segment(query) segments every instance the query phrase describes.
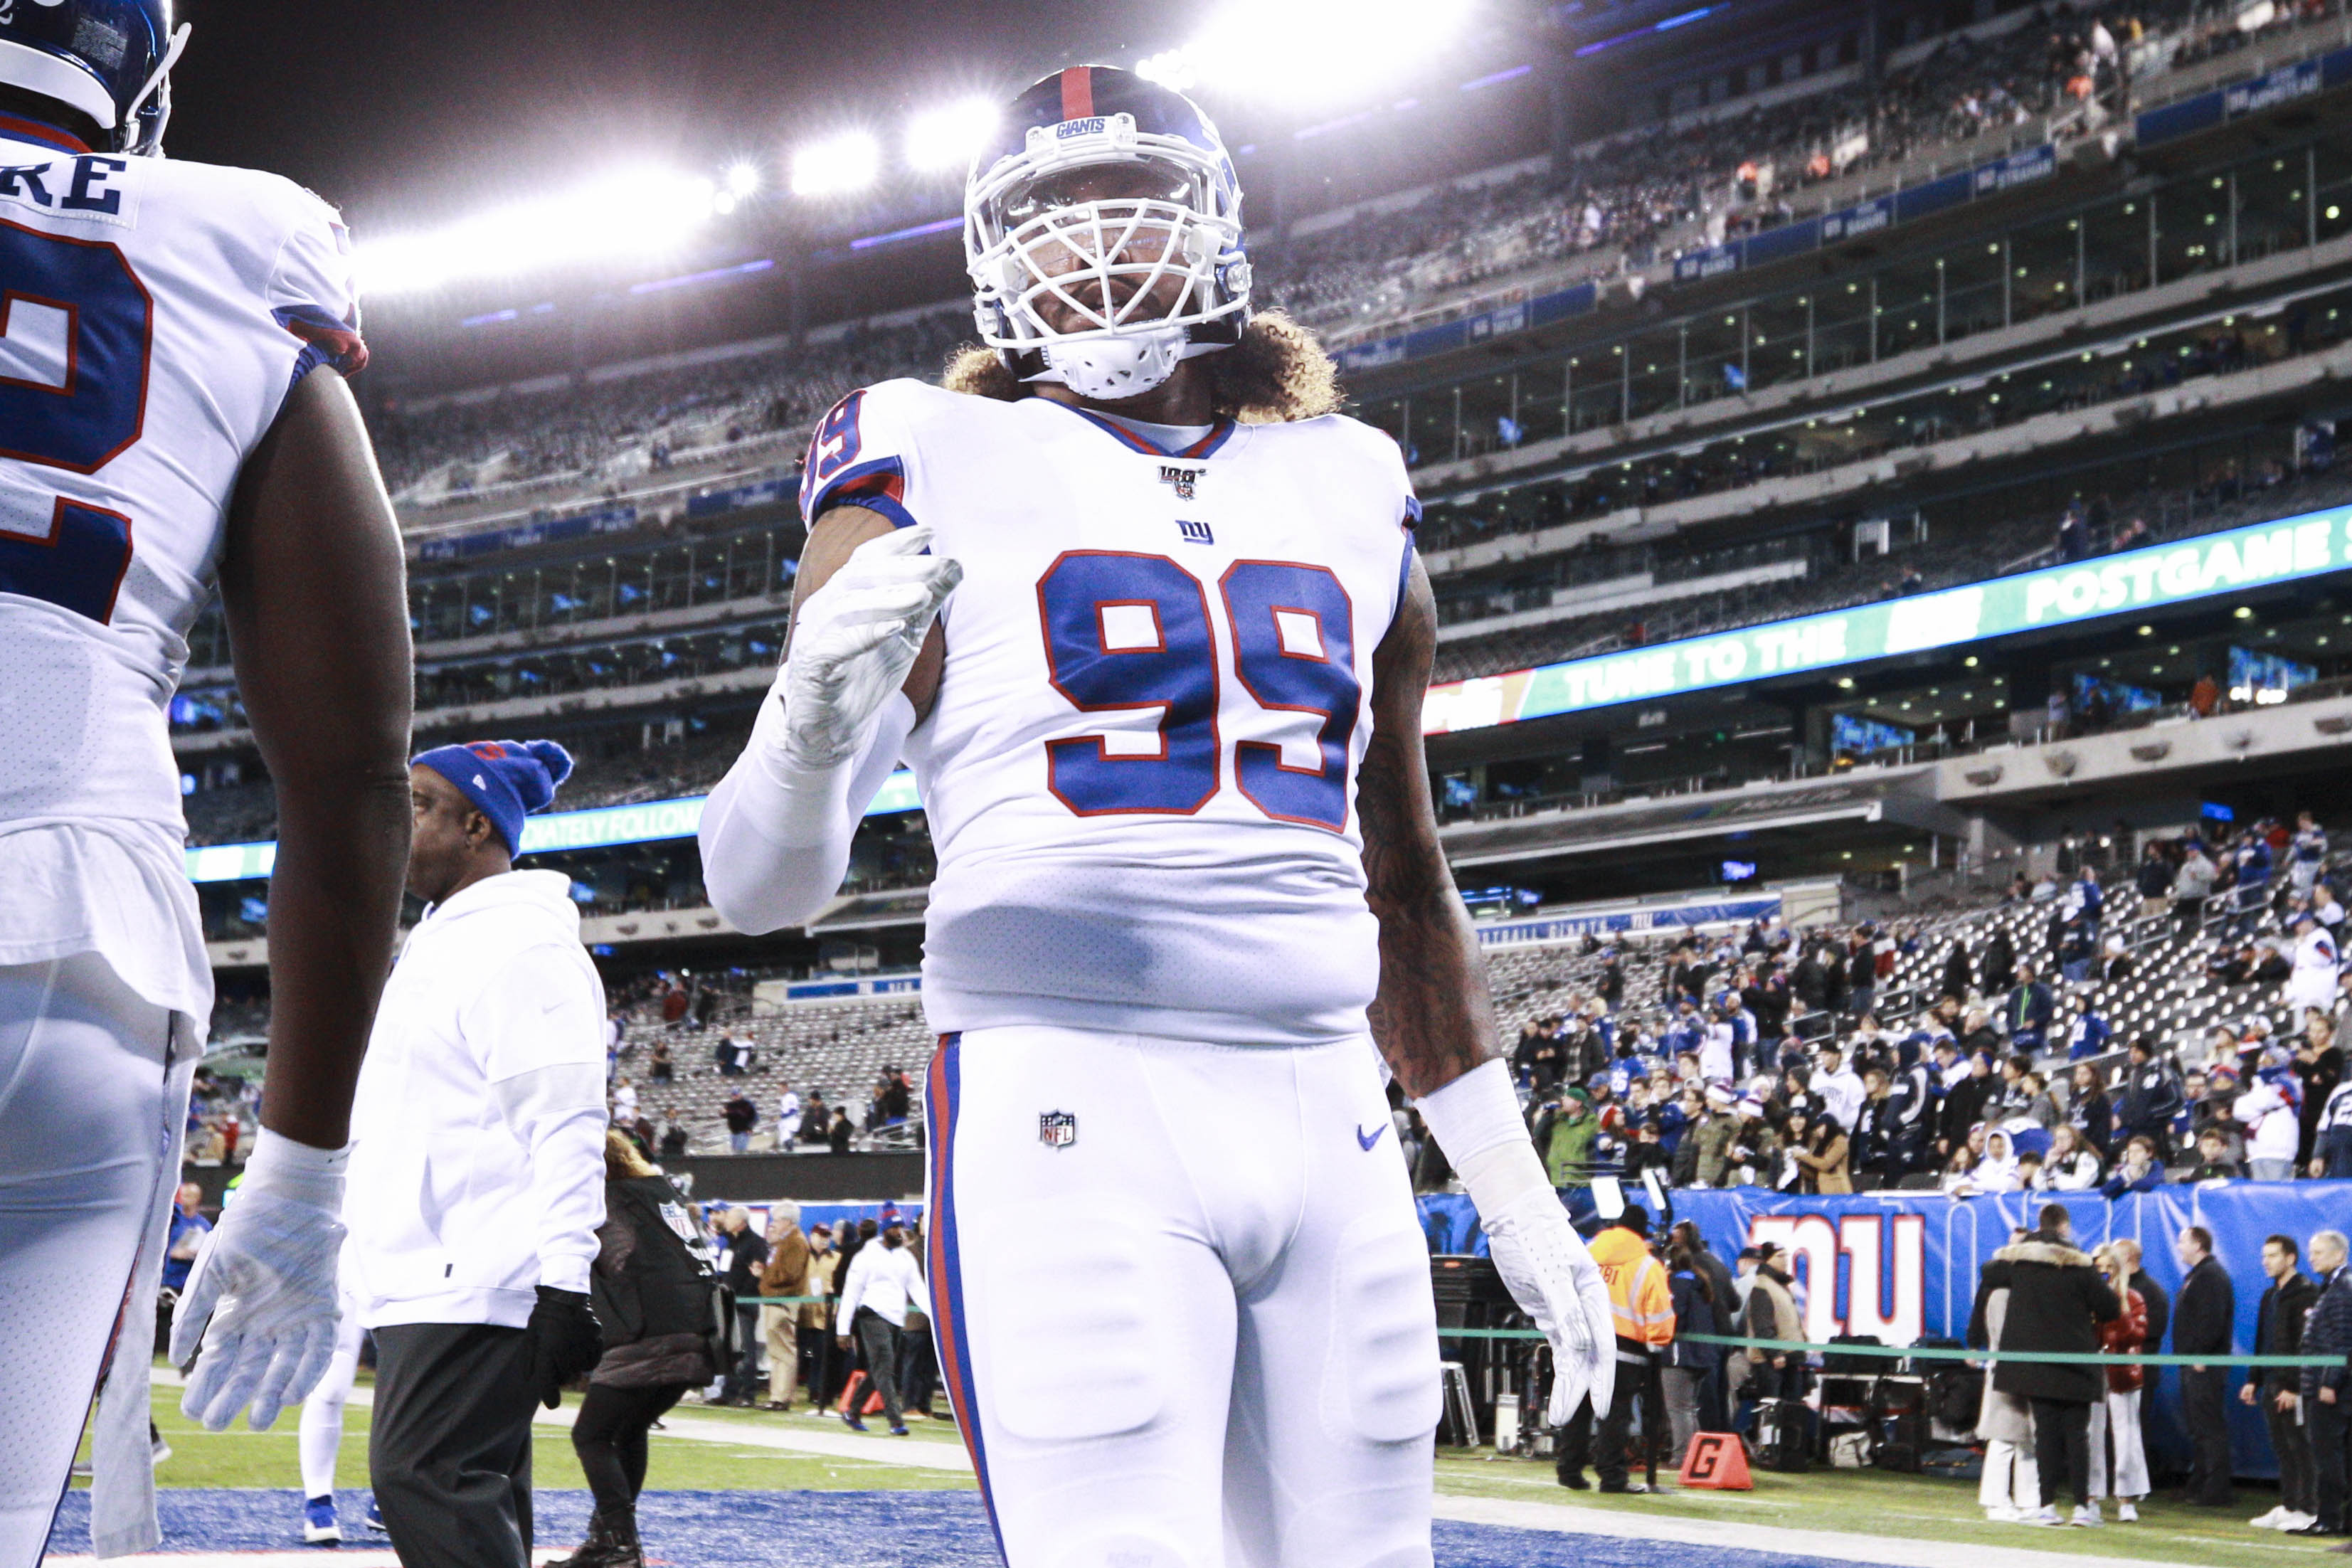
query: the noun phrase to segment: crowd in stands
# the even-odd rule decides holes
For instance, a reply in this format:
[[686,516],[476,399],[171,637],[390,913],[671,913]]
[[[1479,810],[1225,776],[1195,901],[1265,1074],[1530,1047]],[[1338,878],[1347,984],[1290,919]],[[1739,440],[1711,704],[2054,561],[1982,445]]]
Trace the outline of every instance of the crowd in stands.
[[373,426],[378,453],[394,498],[412,504],[464,496],[487,485],[573,474],[585,480],[664,468],[705,447],[725,448],[762,434],[803,430],[847,391],[871,382],[903,375],[932,376],[966,332],[962,318],[934,313],[884,329],[854,324],[839,338],[670,370],[575,383],[557,390],[506,394],[483,401],[436,400],[388,409]]
[[[1669,129],[1653,127],[1591,147],[1569,168],[1478,187],[1441,189],[1405,207],[1365,212],[1343,223],[1265,247],[1270,298],[1312,325],[1332,329],[1387,319],[1451,291],[1591,252],[1606,251],[1618,265],[1645,266],[1666,237],[1706,243],[1790,220],[1806,189],[1856,172],[1901,164],[1926,149],[2059,116],[2089,130],[2123,105],[2122,82],[2244,47],[2253,37],[2231,16],[2177,0],[2094,16],[2063,8],[1985,40],[1955,36],[1918,62],[1889,73],[1874,89],[1846,86]],[[2277,26],[2326,7],[2310,4],[2279,8]],[[2100,114],[2071,117],[2068,110],[2094,100]]]
[[[2307,815],[2294,826],[2265,820],[2235,836],[2152,838],[2132,861],[2126,833],[2102,856],[2070,842],[2042,885],[2021,885],[2000,906],[1943,924],[1862,925],[1800,932],[1767,924],[1645,953],[1588,938],[1579,963],[1517,991],[1498,975],[1498,1007],[1519,1025],[1512,1061],[1526,1089],[1530,1136],[1562,1189],[1584,1189],[1593,1171],[1659,1172],[1681,1186],[1759,1185],[1801,1194],[1928,1187],[1961,1195],[2028,1190],[2140,1192],[2168,1182],[2352,1175],[2352,1089],[2342,1081],[2352,1035],[2352,975],[2337,960],[2344,911],[2325,833]],[[1442,1155],[1408,1126],[1424,1184],[1444,1179]]]
[[[1924,148],[2060,113],[2083,98],[2112,99],[2124,73],[2189,62],[2250,41],[2232,13],[2192,0],[2157,0],[2097,15],[2063,9],[1984,40],[1958,35],[1865,91],[1849,85],[1672,129],[1651,126],[1589,148],[1569,170],[1475,187],[1447,186],[1399,211],[1366,212],[1314,233],[1255,242],[1262,300],[1327,329],[1381,320],[1453,289],[1594,251],[1646,264],[1661,237],[1698,224],[1697,242],[1786,220],[1792,195],[1853,170],[1903,163]],[[884,330],[858,329],[837,340],[711,363],[461,404],[442,400],[387,410],[375,426],[379,454],[396,497],[427,504],[493,485],[568,474],[587,480],[660,468],[689,454],[805,426],[847,389],[892,375],[933,375],[950,347],[967,334],[961,315],[949,311]],[[2306,0],[2277,8],[2280,25],[2325,5]]]

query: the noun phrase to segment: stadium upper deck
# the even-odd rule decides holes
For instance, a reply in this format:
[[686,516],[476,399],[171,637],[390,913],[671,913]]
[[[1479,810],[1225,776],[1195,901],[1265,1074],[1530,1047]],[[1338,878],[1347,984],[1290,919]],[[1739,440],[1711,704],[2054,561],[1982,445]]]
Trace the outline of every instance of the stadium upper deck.
[[[1352,371],[1364,416],[1394,421],[1432,504],[1423,534],[1445,616],[1440,679],[1504,673],[1547,662],[1599,672],[1619,650],[1952,587],[2085,553],[2178,540],[2338,505],[2347,499],[2332,451],[2352,301],[2352,172],[2333,132],[2343,109],[2322,71],[2309,94],[2117,163],[2105,145],[2023,185],[1862,240],[1675,285],[1669,255],[1654,289],[1614,288],[1590,312]],[[387,446],[408,467],[421,729],[559,732],[586,759],[566,801],[581,806],[698,795],[724,771],[774,664],[799,538],[791,466],[804,418],[844,384],[932,366],[961,327],[951,304],[839,332],[690,353],[534,391],[421,405],[389,421]],[[2252,629],[2212,625],[2210,605],[2152,616],[2174,662],[2116,673],[2098,639],[2028,651],[2016,667],[1971,676],[1894,658],[1729,699],[1644,690],[1466,726],[1456,712],[1433,747],[1451,814],[1469,820],[1553,802],[1804,776],[1862,757],[1930,755],[2007,742],[2055,690],[2140,716],[2182,709],[2200,676],[2231,677],[2231,648],[2286,661],[2247,689],[2323,697],[2343,667],[2330,648],[2326,583],[2302,582]],[[175,719],[198,843],[262,839],[271,813],[227,679],[217,620],[204,621]],[[2341,15],[2285,25],[2221,58],[2208,20],[2181,23],[2135,94],[2315,55],[2343,41]],[[599,909],[698,909],[697,868],[655,840],[596,852],[575,871]],[[882,891],[926,879],[920,834],[877,837],[853,880]],[[1447,187],[1423,203],[1504,203],[1566,213],[1559,188],[1517,179]],[[1267,271],[1321,235],[1376,232],[1393,212],[1327,226],[1297,225]],[[233,881],[206,901],[226,930],[245,912]],[[1428,226],[1400,223],[1400,255],[1427,255]],[[460,467],[433,442],[464,447],[472,494],[452,497]],[[1845,200],[1832,167],[1817,200]],[[1580,379],[1594,354],[1615,376]]]

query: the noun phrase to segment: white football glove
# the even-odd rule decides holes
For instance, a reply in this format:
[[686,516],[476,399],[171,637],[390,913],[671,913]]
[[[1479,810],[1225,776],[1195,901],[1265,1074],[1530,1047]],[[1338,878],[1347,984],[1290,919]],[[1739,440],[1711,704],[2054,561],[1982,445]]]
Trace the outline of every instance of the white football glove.
[[347,1150],[321,1151],[263,1130],[222,1220],[203,1242],[175,1307],[169,1349],[171,1361],[182,1367],[201,1352],[183,1394],[182,1414],[217,1433],[249,1404],[249,1426],[267,1430],[283,1407],[302,1401],[320,1379],[331,1356],[339,1321],[337,1264],[345,1232],[340,1219]]
[[1555,1373],[1546,1417],[1553,1427],[1567,1424],[1588,1394],[1597,1416],[1607,1411],[1613,1397],[1616,1363],[1613,1310],[1605,1281],[1554,1191],[1547,1185],[1528,1190],[1491,1215],[1481,1210],[1491,1257],[1506,1287],[1550,1342]]
[[942,605],[963,577],[960,562],[923,554],[933,536],[930,528],[916,525],[859,544],[838,572],[800,606],[776,692],[784,704],[782,762],[793,770],[815,773],[849,762],[881,709],[902,686]]
[[1534,1151],[1507,1069],[1500,1059],[1489,1059],[1415,1101],[1424,1121],[1454,1166],[1488,1236],[1490,1256],[1512,1297],[1545,1335],[1553,1352],[1555,1373],[1547,1415],[1550,1426],[1564,1425],[1589,1394],[1597,1414],[1606,1410],[1613,1395],[1616,1369],[1614,1319],[1606,1282],[1574,1228]]

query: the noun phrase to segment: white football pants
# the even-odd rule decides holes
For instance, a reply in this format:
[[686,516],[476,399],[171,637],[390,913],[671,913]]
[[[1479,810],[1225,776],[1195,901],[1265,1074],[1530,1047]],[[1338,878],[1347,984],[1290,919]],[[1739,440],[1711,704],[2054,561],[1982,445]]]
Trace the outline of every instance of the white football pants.
[[28,1568],[38,1561],[114,1339],[157,1190],[185,1110],[184,1093],[168,1092],[171,1015],[131,992],[100,956],[83,954],[47,963],[0,967],[0,1568]]
[[299,1426],[299,1457],[305,1499],[333,1495],[339,1450],[343,1432],[344,1408],[355,1378],[364,1331],[361,1325],[359,1303],[347,1293],[340,1300],[341,1316],[333,1354],[319,1384],[302,1403]]
[[1025,1026],[947,1036],[929,1068],[929,1279],[940,1357],[1010,1568],[1426,1568],[1432,1562],[1433,1435],[1439,1413],[1438,1353],[1428,1257],[1370,1039],[1310,1048],[1234,1047]]

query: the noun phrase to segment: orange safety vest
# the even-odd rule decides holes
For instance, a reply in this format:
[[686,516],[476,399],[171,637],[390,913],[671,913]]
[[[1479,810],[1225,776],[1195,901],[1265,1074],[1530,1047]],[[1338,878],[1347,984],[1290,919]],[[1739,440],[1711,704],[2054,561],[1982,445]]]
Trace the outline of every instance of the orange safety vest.
[[1675,1314],[1666,1274],[1662,1265],[1650,1253],[1645,1241],[1629,1230],[1612,1225],[1590,1243],[1590,1251],[1604,1278],[1612,1302],[1615,1333],[1622,1339],[1651,1347],[1669,1345],[1675,1338]]

